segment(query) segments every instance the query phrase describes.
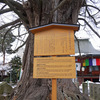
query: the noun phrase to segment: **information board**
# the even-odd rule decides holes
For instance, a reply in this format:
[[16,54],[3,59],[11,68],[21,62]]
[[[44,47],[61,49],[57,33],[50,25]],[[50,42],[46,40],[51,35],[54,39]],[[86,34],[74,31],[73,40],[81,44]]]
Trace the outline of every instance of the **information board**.
[[34,65],[33,74],[33,78],[76,78],[76,73],[75,69],[76,71],[75,64],[75,57],[41,57],[43,58],[39,57],[41,58],[37,57],[39,58],[34,58]]
[[73,30],[57,29],[56,28],[54,29],[48,30],[36,33],[35,35],[34,44],[34,56],[45,56],[60,55],[66,55],[75,54],[74,39],[74,32]]

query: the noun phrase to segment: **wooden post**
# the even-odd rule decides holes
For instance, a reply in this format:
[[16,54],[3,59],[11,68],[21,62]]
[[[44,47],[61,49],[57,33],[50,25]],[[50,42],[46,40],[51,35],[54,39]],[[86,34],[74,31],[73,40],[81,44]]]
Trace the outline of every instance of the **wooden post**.
[[57,79],[52,79],[52,100],[57,100]]
[[[58,79],[54,78],[52,80],[52,100],[57,100],[57,80]],[[57,56],[53,56],[51,57],[55,57]]]

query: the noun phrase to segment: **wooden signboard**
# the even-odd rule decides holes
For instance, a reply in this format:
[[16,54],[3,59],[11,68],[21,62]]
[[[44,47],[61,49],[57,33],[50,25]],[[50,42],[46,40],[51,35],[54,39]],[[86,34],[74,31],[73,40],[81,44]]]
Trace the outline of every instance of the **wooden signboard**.
[[[57,100],[57,83],[56,78],[76,78],[75,58],[76,57],[58,57],[56,56],[63,55],[71,55],[75,54],[74,39],[74,31],[77,31],[79,27],[78,25],[59,24],[48,24],[48,25],[37,27],[30,30],[34,35],[35,33],[34,44],[34,59],[33,78],[52,78],[52,100]],[[57,57],[54,57],[55,56]]]
[[44,57],[42,58],[34,58],[34,67],[33,74],[33,78],[76,78],[76,73],[75,69],[76,71],[75,66],[75,57]]
[[75,54],[74,39],[74,32],[73,30],[69,30],[59,29],[54,28],[54,29],[49,30],[41,32],[37,32],[39,33],[35,34],[34,47],[34,56],[44,56],[59,55],[66,55]]

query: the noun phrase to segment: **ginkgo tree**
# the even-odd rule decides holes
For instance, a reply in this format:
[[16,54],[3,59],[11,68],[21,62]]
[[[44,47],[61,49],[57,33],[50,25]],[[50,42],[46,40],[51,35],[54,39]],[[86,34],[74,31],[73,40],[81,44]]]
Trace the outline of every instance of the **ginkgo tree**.
[[[0,31],[0,52],[3,53],[3,66],[5,63],[5,55],[6,53],[10,54],[12,50],[11,48],[12,46],[11,42],[12,44],[15,40],[15,38],[13,34],[11,33],[13,32],[7,32],[7,29],[5,28],[1,30]],[[8,35],[5,35],[6,34]]]
[[[7,27],[10,29],[17,27],[18,31],[18,34],[16,38],[20,38],[22,36],[27,34],[25,34],[20,32],[20,28],[23,24],[28,33],[28,38],[14,51],[16,51],[21,47],[26,44],[26,46],[24,54],[22,68],[23,66],[23,74],[21,79],[17,86],[16,90],[14,93],[15,97],[16,95],[17,100],[51,100],[51,88],[50,79],[34,79],[32,78],[33,72],[33,60],[34,40],[34,36],[29,30],[30,28],[46,24],[53,23],[51,22],[59,23],[76,24],[78,23],[83,26],[90,28],[94,33],[94,34],[100,38],[100,34],[98,33],[94,27],[94,24],[98,29],[100,26],[100,9],[99,4],[100,6],[100,1],[98,0],[0,0],[0,5],[1,3],[0,10],[0,15],[3,16],[6,12],[6,14],[10,12],[10,14],[17,15],[13,20],[7,23],[1,23],[0,29]],[[73,100],[89,100],[89,98],[80,93],[78,88],[72,83],[71,79],[63,79],[58,81],[58,100],[68,100],[68,96],[69,97]],[[5,17],[1,18],[4,19]]]

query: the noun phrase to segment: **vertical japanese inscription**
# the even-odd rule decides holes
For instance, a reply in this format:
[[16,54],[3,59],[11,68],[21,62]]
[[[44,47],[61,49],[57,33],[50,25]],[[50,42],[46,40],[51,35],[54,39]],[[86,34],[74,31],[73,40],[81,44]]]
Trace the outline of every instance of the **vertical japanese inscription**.
[[51,55],[49,56],[54,55],[68,55],[73,54],[75,53],[74,44],[74,31],[72,30],[54,29],[50,29],[52,30],[45,31],[38,33],[35,34],[34,51],[34,56],[47,56]]

